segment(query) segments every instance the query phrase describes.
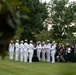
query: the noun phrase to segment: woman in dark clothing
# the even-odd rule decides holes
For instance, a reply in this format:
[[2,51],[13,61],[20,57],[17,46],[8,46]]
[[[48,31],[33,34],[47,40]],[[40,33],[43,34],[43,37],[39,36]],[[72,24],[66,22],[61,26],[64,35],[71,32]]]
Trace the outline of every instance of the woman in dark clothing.
[[71,62],[74,62],[74,51],[75,47],[73,43],[71,46]]
[[76,62],[76,45],[75,43],[74,55],[74,62]]
[[57,61],[60,62],[60,61],[65,62],[64,55],[65,57],[65,51],[64,53],[65,49],[63,45],[59,52],[57,56],[56,57]]

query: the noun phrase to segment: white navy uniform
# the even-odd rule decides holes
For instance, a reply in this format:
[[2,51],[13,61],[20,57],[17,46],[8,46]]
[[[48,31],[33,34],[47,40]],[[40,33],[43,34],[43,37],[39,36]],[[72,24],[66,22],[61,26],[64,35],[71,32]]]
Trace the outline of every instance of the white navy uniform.
[[18,61],[19,59],[19,54],[20,50],[19,52],[20,47],[19,43],[16,42],[15,45],[15,60]]
[[28,52],[28,43],[26,41],[24,44],[24,62],[27,62]]
[[51,50],[50,48],[51,51],[52,63],[55,63],[55,56],[56,48],[56,44],[52,44],[54,45],[51,45]]
[[41,45],[42,55],[42,61],[45,61],[45,55],[46,49],[46,45],[44,44],[45,45]]
[[29,51],[28,49],[29,57],[29,63],[32,63],[32,61],[34,50],[34,46],[31,42],[29,45]]
[[36,46],[37,52],[37,56],[40,62],[40,58],[41,48],[41,44],[40,44]]
[[47,44],[46,45],[46,50],[47,62],[50,62],[50,54],[51,44],[49,43]]
[[11,44],[10,42],[9,46],[10,58],[11,59],[13,59],[14,53],[14,44],[13,43]]
[[20,60],[22,63],[24,56],[24,44],[22,42],[20,45]]

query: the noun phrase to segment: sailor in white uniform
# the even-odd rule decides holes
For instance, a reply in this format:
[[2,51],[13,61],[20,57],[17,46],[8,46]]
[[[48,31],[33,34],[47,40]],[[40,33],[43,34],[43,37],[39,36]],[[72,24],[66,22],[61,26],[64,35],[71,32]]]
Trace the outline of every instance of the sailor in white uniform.
[[51,47],[50,40],[47,40],[46,43],[46,50],[47,48],[46,52],[47,62],[50,62],[50,51]]
[[41,50],[41,42],[39,41],[38,40],[36,48],[37,50],[37,56],[40,62],[40,58]]
[[52,63],[55,63],[55,56],[56,48],[56,44],[54,40],[51,45],[51,51]]
[[27,62],[28,54],[28,43],[26,42],[28,42],[26,38],[24,45],[24,62]]
[[28,50],[29,54],[29,63],[32,63],[33,53],[34,55],[34,48],[35,50],[33,43],[33,41],[31,39],[29,46],[29,52]]
[[44,62],[45,61],[45,57],[46,47],[44,40],[41,45],[42,55],[42,61]]
[[16,40],[15,47],[15,60],[18,61],[19,59],[19,48],[20,50],[19,40]]
[[20,60],[22,63],[24,56],[24,46],[23,41],[21,41],[20,48]]
[[10,59],[13,59],[14,55],[14,44],[12,39],[10,43],[9,42],[9,47]]

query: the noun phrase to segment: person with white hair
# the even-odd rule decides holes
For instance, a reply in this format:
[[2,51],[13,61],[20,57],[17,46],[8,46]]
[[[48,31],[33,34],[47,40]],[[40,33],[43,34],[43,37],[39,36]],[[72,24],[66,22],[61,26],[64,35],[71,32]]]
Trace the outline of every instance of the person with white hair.
[[42,61],[44,62],[45,61],[45,57],[46,47],[45,42],[44,40],[41,44],[41,48],[42,54]]
[[55,63],[55,58],[56,46],[55,41],[53,41],[51,45],[51,50],[50,48],[51,51],[52,63]]
[[41,50],[41,42],[39,41],[38,40],[36,48],[37,50],[37,56],[40,62],[40,58]]
[[33,43],[33,41],[31,39],[29,46],[29,51],[28,49],[29,57],[29,63],[32,63],[33,53],[34,55],[34,48],[35,50]]
[[15,47],[15,60],[18,61],[19,59],[19,51],[20,45],[19,44],[19,40],[16,40]]
[[24,46],[23,41],[21,41],[20,46],[20,60],[22,63],[24,56]]
[[50,40],[47,40],[46,43],[46,52],[47,62],[50,62],[50,51],[51,47]]
[[10,43],[9,42],[9,47],[10,59],[13,59],[14,55],[14,44],[12,39]]
[[28,45],[27,41],[28,43],[27,38],[24,43],[24,62],[27,62],[28,54]]

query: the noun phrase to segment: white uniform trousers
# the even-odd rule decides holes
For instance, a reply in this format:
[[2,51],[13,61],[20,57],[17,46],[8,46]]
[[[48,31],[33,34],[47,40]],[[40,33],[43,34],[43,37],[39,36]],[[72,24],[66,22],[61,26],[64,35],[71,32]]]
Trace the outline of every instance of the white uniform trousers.
[[19,59],[19,50],[16,50],[15,53],[15,60],[18,61]]
[[10,55],[10,59],[13,59],[14,55],[14,51],[11,50],[9,51]]
[[29,63],[32,63],[33,53],[33,51],[29,51]]
[[46,50],[47,62],[50,62],[50,50]]
[[22,50],[20,53],[20,61],[22,62],[23,61],[24,53]]
[[37,50],[37,56],[40,62],[40,56],[41,50]]
[[42,50],[42,61],[45,61],[45,50]]
[[27,62],[28,55],[28,51],[26,50],[24,50],[24,62]]
[[52,51],[51,51],[52,63],[55,63],[55,50],[54,50]]

